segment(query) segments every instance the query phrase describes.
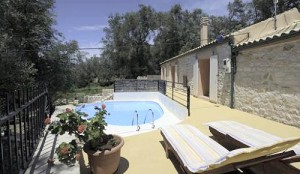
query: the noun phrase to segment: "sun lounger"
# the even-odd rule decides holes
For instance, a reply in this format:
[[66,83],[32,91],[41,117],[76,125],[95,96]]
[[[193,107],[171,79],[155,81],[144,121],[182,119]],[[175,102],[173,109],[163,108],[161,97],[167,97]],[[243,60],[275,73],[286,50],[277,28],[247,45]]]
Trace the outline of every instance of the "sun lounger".
[[[281,138],[276,136],[258,129],[253,128],[235,121],[217,121],[215,122],[211,122],[204,124],[208,126],[209,126],[210,131],[217,140],[221,142],[223,141],[232,143],[233,144],[237,147],[258,147],[264,145],[272,144],[284,140]],[[287,163],[295,162],[299,162],[300,160],[300,145],[295,146],[290,149],[293,150],[296,154],[297,155],[292,158],[290,158],[283,160]]]
[[186,173],[223,173],[237,170],[241,170],[263,163],[273,161],[277,161],[281,159],[295,155],[294,151],[285,151],[289,148],[300,142],[300,138],[293,138],[280,141],[273,144],[252,148],[243,148],[229,151],[212,139],[202,133],[197,129],[190,125],[173,125],[160,128],[164,140],[167,159],[169,156],[169,151],[172,151],[182,166]]

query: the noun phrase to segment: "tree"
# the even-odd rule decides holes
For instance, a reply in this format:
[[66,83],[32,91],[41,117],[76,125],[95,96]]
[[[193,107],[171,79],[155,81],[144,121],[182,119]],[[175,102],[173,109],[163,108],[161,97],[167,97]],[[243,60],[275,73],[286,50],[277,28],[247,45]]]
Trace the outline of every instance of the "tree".
[[13,90],[30,85],[34,82],[40,80],[40,72],[43,71],[43,67],[39,65],[41,56],[53,41],[56,32],[52,29],[52,25],[54,22],[52,11],[54,0],[48,0],[40,1],[30,0],[26,1],[22,0],[2,0],[0,3],[0,51],[1,49],[0,58],[1,66],[6,66],[0,69],[1,80],[0,83],[0,87],[2,91],[8,91]]
[[75,40],[63,43],[61,42],[57,42],[52,45],[49,50],[45,52],[44,56],[39,59],[39,66],[43,67],[43,69],[39,75],[40,79],[40,83],[46,84],[51,94],[53,94],[58,91],[65,91],[69,89],[74,86],[75,79],[75,75],[78,71],[75,66],[78,60],[81,59],[81,54],[78,50],[78,44]]
[[199,27],[201,16],[206,15],[203,14],[201,9],[196,9],[192,12],[185,10],[184,12],[179,4],[172,6],[171,10],[165,13],[158,13],[156,18],[158,19],[157,24],[157,34],[154,40],[154,46],[153,53],[156,58],[158,63],[173,57],[179,54],[189,50],[196,47],[200,45]]
[[159,61],[163,61],[179,54],[179,52],[183,44],[183,39],[182,41],[183,35],[182,29],[183,23],[183,19],[181,6],[178,4],[172,7],[170,11],[166,13],[161,13],[157,15],[160,17],[159,24],[158,33],[155,39],[154,38],[154,43],[156,47],[156,51],[155,56],[159,56]]
[[[259,22],[263,20],[267,19],[273,16],[274,16],[275,9],[274,5],[273,0],[252,0],[254,10],[256,15],[255,22]],[[277,6],[277,12],[278,14],[293,8],[298,8],[299,11],[300,9],[300,0],[279,0]]]
[[34,75],[35,75],[37,71],[34,67],[34,64],[27,60],[23,57],[19,57],[15,55],[17,54],[13,52],[11,53],[1,52],[0,57],[0,91],[4,92],[8,92],[16,89],[20,89],[24,87],[29,85],[29,86],[34,84]]
[[[103,52],[102,56],[113,69],[115,77],[122,78],[135,78],[140,75],[152,74],[159,74],[160,70],[160,63],[196,47],[200,45],[199,27],[201,16],[208,16],[203,13],[201,9],[196,9],[192,11],[184,10],[179,4],[175,4],[168,12],[155,12],[151,7],[141,5],[138,12],[125,13],[124,15],[116,14],[109,17],[109,26],[104,30],[106,35],[103,40],[105,48]],[[254,23],[272,16],[274,6],[272,0],[254,0],[251,2],[244,2],[241,0],[235,0],[232,2],[228,3],[228,16],[210,16],[210,40],[216,39],[218,35],[227,35],[233,32],[246,27]],[[277,12],[282,12],[294,7],[299,7],[300,0],[288,0],[286,1],[279,1],[278,5],[279,11]]]
[[128,65],[130,73],[128,76],[130,78],[135,78],[140,75],[142,76],[152,72],[149,66],[149,62],[152,58],[150,51],[150,45],[149,40],[150,34],[154,29],[154,20],[153,9],[148,6],[140,5],[140,10],[136,13],[129,13],[125,14],[124,29],[125,27],[125,39],[129,42],[128,53],[127,58],[129,65]]
[[102,57],[106,59],[110,59],[112,64],[112,67],[114,71],[114,75],[121,77],[122,77],[123,74],[128,74],[128,73],[124,65],[125,65],[126,59],[126,45],[125,40],[123,36],[123,28],[122,26],[124,21],[124,17],[119,14],[114,14],[116,15],[109,16],[108,22],[109,26],[104,29],[105,34],[106,32],[105,38],[102,39],[105,48],[102,53]]
[[245,11],[246,4],[241,0],[234,0],[233,2],[229,2],[227,7],[228,11],[228,19],[229,25],[227,26],[231,28],[228,29],[232,32],[240,29],[245,27],[249,24],[248,20],[249,20],[248,16],[246,14],[246,9]]
[[122,16],[118,14],[109,17],[109,27],[105,28],[104,33],[105,31],[106,35],[103,41],[105,48],[103,52],[102,57],[106,59],[111,59],[112,66],[115,71],[115,76],[123,78],[135,78],[140,75],[145,75],[151,73],[151,69],[149,65],[149,62],[152,58],[150,51],[150,47],[149,38],[154,29],[154,17],[153,15],[154,11],[151,7],[147,6],[140,5],[140,10],[137,12],[133,12],[127,13]]
[[214,40],[218,37],[216,36],[222,35],[224,36],[230,33],[229,25],[230,25],[229,19],[225,16],[210,16],[209,19],[210,22],[209,27],[209,36],[210,40]]
[[105,47],[102,56],[105,60],[109,60],[115,72],[116,77],[123,78],[135,78],[138,76],[143,76],[149,74],[157,74],[160,72],[159,63],[195,47],[199,46],[200,41],[199,32],[199,25],[203,10],[197,9],[192,12],[182,10],[180,5],[175,5],[167,12],[161,12],[157,13],[149,6],[140,5],[139,11],[127,13],[123,15],[117,14],[109,17],[109,27],[105,28],[106,37],[103,40]]

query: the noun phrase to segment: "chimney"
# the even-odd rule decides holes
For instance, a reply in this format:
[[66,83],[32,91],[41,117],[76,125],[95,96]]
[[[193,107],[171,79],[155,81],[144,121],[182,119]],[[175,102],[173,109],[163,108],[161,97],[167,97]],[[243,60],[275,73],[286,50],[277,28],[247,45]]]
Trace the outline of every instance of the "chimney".
[[208,43],[208,21],[209,23],[208,17],[201,17],[200,28],[200,46],[202,46]]

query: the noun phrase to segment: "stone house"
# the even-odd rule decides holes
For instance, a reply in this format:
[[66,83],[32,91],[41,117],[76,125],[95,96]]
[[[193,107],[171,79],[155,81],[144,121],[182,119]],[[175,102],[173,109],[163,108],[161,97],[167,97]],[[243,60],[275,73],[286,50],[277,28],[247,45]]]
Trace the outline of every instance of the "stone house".
[[161,63],[161,79],[171,81],[182,83],[186,83],[190,86],[192,96],[204,98],[214,102],[281,122],[300,127],[300,12],[295,8],[277,16],[247,27],[224,37],[220,37],[216,40],[207,43],[208,20],[206,17],[202,19],[200,30],[201,45],[198,47]]

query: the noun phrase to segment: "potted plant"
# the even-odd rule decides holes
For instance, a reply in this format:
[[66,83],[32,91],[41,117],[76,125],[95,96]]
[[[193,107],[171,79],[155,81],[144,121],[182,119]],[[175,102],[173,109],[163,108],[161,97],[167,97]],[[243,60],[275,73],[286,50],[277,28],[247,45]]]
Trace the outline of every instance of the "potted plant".
[[67,108],[65,112],[58,115],[59,121],[54,122],[50,124],[49,129],[52,134],[62,135],[65,133],[73,134],[78,138],[68,143],[64,142],[60,144],[56,150],[56,154],[58,155],[58,160],[68,165],[73,165],[80,156],[81,147],[78,142],[83,142],[83,150],[87,153],[89,161],[91,171],[95,174],[109,174],[113,173],[117,170],[119,165],[121,148],[124,144],[123,138],[117,135],[106,134],[104,131],[107,124],[105,121],[105,117],[107,114],[106,105],[102,104],[101,108],[95,107],[97,111],[95,115],[92,119],[88,120],[82,118],[86,115],[81,112],[75,112]]

